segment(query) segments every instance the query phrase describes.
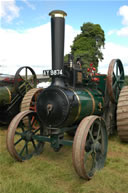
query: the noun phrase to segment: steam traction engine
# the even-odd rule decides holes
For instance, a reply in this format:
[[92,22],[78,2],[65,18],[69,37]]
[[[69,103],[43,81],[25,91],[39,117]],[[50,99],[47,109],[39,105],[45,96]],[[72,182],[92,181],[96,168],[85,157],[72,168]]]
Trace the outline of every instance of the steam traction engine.
[[[108,134],[112,133],[114,128],[116,127],[116,112],[118,97],[124,81],[124,73],[122,64],[119,59],[111,61],[108,71],[108,75],[98,74],[92,70],[96,70],[91,65],[89,70],[90,74],[87,76],[77,64],[70,59],[69,64],[64,64],[64,29],[66,12],[61,11],[52,11],[50,14],[51,18],[52,44],[52,71],[44,71],[44,73],[52,77],[52,82],[50,86],[42,91],[37,98],[36,107],[36,112],[28,110],[20,113],[14,117],[8,128],[7,141],[7,147],[9,152],[13,158],[19,161],[23,161],[32,157],[33,155],[41,153],[45,142],[49,142],[54,150],[58,151],[65,145],[73,145],[73,151],[72,155],[74,168],[79,176],[86,179],[91,179],[96,170],[103,169],[107,154]],[[74,136],[73,140],[65,139],[65,133],[67,133]]]
[[[4,124],[8,124],[17,113],[21,110],[21,111],[24,110],[24,105],[26,109],[27,107],[25,100],[26,102],[26,94],[29,90],[29,95],[27,98],[27,104],[29,101],[33,101],[30,98],[31,93],[34,92],[34,94],[38,92],[36,91],[40,89],[35,88],[37,85],[37,79],[36,75],[34,71],[31,67],[27,66],[25,66],[19,68],[16,73],[15,76],[11,75],[4,74],[0,74],[0,123]],[[32,107],[32,102],[31,105],[29,103],[29,108]],[[20,105],[22,102],[21,108],[20,110]],[[23,102],[22,100],[23,98]]]

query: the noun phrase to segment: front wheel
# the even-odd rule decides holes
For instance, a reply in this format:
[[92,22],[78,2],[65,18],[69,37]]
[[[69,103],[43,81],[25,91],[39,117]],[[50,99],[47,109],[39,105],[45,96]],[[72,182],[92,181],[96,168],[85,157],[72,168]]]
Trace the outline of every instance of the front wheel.
[[76,131],[73,144],[73,164],[77,174],[81,177],[88,180],[91,179],[96,171],[104,167],[105,159],[106,161],[107,149],[108,140],[106,128],[104,120],[100,117],[96,116],[88,116],[81,121]]
[[[11,156],[18,161],[23,161],[29,159],[34,155],[37,155],[41,153],[43,149],[44,143],[45,142],[38,142],[40,141],[36,140],[36,136],[37,136],[41,135],[42,131],[38,123],[38,128],[35,129],[35,122],[37,122],[39,121],[36,113],[32,111],[24,111],[22,112],[21,112],[14,117],[9,126],[7,134],[7,148]],[[26,120],[28,121],[28,125],[25,124]]]

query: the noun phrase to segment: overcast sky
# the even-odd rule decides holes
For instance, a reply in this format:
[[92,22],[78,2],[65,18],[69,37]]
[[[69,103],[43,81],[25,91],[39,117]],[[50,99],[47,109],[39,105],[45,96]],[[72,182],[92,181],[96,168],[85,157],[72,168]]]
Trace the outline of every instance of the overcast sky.
[[43,69],[51,69],[51,42],[50,21],[49,12],[53,10],[58,9],[64,10],[67,14],[66,20],[65,41],[65,54],[70,53],[70,46],[74,38],[80,31],[80,26],[87,22],[91,22],[96,24],[100,24],[105,33],[105,49],[103,49],[104,59],[99,65],[99,72],[103,73],[107,73],[109,62],[114,58],[120,58],[124,64],[125,74],[128,74],[128,1],[119,0],[109,1],[98,1],[94,0],[86,1],[87,0],[80,1],[64,0],[66,1],[57,0],[59,1],[29,0],[0,0],[0,67],[0,73],[4,73],[15,74],[16,70],[20,67],[26,65],[31,66],[36,72],[41,74]]

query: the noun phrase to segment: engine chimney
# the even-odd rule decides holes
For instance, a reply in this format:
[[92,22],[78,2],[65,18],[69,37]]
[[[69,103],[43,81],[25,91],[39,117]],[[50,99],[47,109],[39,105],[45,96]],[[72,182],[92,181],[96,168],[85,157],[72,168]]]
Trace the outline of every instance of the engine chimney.
[[64,83],[61,75],[63,70],[64,60],[64,43],[65,25],[65,18],[64,18],[67,14],[63,11],[59,10],[55,10],[49,13],[49,14],[51,17],[51,30],[52,48],[52,68],[53,72],[55,71],[57,75],[52,77],[52,84],[56,86],[64,86]]

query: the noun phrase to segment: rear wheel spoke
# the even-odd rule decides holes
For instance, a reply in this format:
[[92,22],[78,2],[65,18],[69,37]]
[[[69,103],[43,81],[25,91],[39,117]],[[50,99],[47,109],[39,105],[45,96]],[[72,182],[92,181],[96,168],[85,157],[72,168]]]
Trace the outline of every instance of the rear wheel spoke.
[[37,117],[33,117],[31,123],[32,128],[33,126],[34,122],[35,124],[36,118]]

